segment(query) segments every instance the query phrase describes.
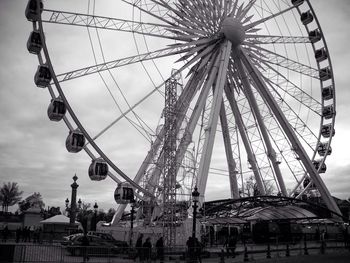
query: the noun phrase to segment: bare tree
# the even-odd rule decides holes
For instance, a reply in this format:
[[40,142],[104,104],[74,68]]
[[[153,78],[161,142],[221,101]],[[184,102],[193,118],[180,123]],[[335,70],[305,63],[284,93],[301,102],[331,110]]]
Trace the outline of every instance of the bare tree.
[[[261,195],[256,182],[253,176],[251,176],[246,180],[245,185],[245,193],[244,193],[246,197],[252,197]],[[270,181],[266,181],[264,182],[265,188],[265,195],[273,195],[275,189],[273,183]]]

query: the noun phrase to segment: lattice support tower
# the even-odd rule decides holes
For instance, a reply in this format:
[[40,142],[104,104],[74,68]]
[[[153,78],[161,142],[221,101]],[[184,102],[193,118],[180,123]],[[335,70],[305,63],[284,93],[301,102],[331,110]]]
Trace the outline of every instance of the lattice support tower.
[[165,82],[165,112],[164,110],[165,125],[164,152],[164,199],[163,203],[164,207],[163,212],[163,229],[166,246],[172,246],[176,244],[176,158],[177,136],[176,132],[177,122],[176,123],[177,116],[175,108],[175,104],[177,99],[177,90],[178,82],[176,78],[172,77]]

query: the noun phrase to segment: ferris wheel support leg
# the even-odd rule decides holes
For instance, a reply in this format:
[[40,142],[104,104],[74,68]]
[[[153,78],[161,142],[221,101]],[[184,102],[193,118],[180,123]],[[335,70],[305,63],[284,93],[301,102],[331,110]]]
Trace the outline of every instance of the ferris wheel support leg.
[[234,95],[232,89],[232,88],[227,85],[225,88],[225,92],[235,119],[235,123],[236,123],[240,134],[248,157],[248,161],[251,166],[258,189],[261,194],[261,195],[265,195],[265,188],[262,179],[262,177],[258,168],[257,162],[253,152],[252,149],[250,142],[248,138],[247,132],[244,126],[243,120],[236,102],[234,99]]
[[[217,75],[220,61],[218,56],[216,60],[215,58],[210,64],[207,70],[209,74],[209,77],[204,84],[206,73],[198,85],[200,86],[204,85],[191,115],[183,136],[181,139],[179,146],[176,153],[176,159],[178,163],[177,170],[178,170],[183,159],[185,155],[187,149],[192,140],[192,136],[202,112],[205,107],[205,104],[209,93]],[[209,73],[209,69],[211,72]]]
[[331,195],[325,184],[314,167],[306,152],[298,138],[291,127],[283,113],[280,109],[277,103],[262,78],[259,71],[257,70],[243,50],[239,49],[239,54],[241,58],[244,65],[255,83],[258,90],[261,95],[265,100],[271,110],[280,124],[286,135],[292,145],[294,150],[298,155],[311,178],[315,184],[321,195],[325,203],[330,210],[340,215],[342,215],[337,205]]
[[264,122],[257,103],[250,85],[247,74],[244,70],[241,59],[237,56],[235,60],[238,72],[239,72],[246,96],[255,116],[264,140],[265,145],[267,149],[267,154],[272,164],[278,183],[278,185],[283,196],[288,196],[284,181],[276,157],[276,153],[273,147],[268,133]]
[[205,138],[203,150],[203,153],[201,157],[198,173],[199,178],[198,185],[198,190],[201,195],[201,202],[204,196],[208,175],[211,159],[213,147],[219,115],[221,104],[223,97],[223,93],[224,87],[226,83],[226,78],[229,60],[230,57],[232,44],[226,40],[222,47],[221,54],[219,71],[215,88],[213,98],[213,103],[211,108],[209,120],[207,128],[205,130]]
[[220,122],[221,124],[224,143],[229,173],[229,177],[231,192],[231,197],[234,199],[238,199],[240,198],[237,180],[237,170],[236,163],[233,157],[232,150],[230,135],[228,125],[227,117],[224,103],[223,101],[221,106],[220,113]]

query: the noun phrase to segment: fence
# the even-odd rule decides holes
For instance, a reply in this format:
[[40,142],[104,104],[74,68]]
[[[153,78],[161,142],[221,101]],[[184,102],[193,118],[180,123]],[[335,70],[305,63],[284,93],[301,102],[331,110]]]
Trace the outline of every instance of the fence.
[[316,241],[309,241],[305,239],[301,242],[297,243],[249,244],[238,244],[236,248],[232,251],[222,247],[217,247],[201,248],[201,253],[194,253],[200,250],[196,248],[189,250],[185,247],[178,247],[164,248],[163,253],[159,253],[155,247],[150,250],[143,248],[123,248],[99,247],[63,246],[59,244],[34,244],[9,242],[0,244],[0,262],[37,263],[72,263],[79,262],[100,263],[139,262],[141,258],[143,262],[161,262],[163,257],[165,263],[171,261],[175,263],[180,262],[199,262],[199,257],[203,263],[208,262],[217,262],[217,263],[250,261],[269,258],[276,258],[329,253],[333,253],[339,251],[350,251],[350,245],[338,240]]

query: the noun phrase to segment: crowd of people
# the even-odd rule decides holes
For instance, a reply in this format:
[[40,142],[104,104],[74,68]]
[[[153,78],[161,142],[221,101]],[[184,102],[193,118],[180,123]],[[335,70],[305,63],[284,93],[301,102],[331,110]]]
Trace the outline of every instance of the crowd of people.
[[[27,226],[23,227],[18,227],[15,232],[15,242],[17,243],[22,242],[26,242],[41,243],[42,241],[42,228],[40,227],[30,227]],[[1,241],[6,243],[11,236],[11,232],[8,227],[9,226],[6,226],[2,229],[1,234],[2,236]]]
[[[151,238],[147,237],[143,243],[144,235],[140,234],[135,244],[136,254],[135,261],[137,259],[141,262],[149,262],[156,258],[160,263],[164,263],[164,241],[162,236],[156,241],[155,246],[155,254],[152,254],[152,247]],[[199,240],[195,237],[190,236],[186,242],[187,250],[185,256],[188,262],[197,262],[201,263],[201,255],[203,246]]]
[[[145,242],[143,242],[143,234],[140,234],[136,242],[135,247],[137,253],[136,254],[136,258],[137,258],[142,262],[150,262],[152,258],[152,245],[150,237],[146,238]],[[156,255],[160,262],[163,262],[164,258],[164,246],[163,237],[160,237],[156,242],[155,246],[156,248]]]

